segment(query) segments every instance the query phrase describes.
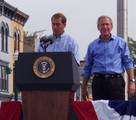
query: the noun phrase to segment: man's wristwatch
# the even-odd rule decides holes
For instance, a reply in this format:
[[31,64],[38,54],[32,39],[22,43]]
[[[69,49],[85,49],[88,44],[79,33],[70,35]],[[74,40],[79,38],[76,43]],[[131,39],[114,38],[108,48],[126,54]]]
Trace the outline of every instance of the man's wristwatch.
[[129,79],[129,82],[136,82],[136,81],[133,77],[133,79]]

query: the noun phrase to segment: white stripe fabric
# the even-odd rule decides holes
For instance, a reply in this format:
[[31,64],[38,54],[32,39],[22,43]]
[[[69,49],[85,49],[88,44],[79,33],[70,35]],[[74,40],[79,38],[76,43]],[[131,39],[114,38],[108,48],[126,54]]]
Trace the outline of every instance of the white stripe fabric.
[[92,101],[92,103],[98,118],[98,120],[136,120],[136,116],[130,115],[132,116],[128,115],[120,115],[115,109],[110,107],[109,105],[109,101],[107,100],[99,100],[95,101]]

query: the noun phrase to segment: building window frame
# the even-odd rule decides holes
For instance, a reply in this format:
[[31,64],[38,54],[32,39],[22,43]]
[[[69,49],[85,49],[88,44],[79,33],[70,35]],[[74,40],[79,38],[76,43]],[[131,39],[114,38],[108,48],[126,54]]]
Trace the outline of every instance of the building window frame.
[[21,42],[20,37],[21,35],[19,30],[17,30],[19,31],[15,30],[14,35],[14,53],[16,51],[20,51],[20,40]]
[[1,51],[6,52],[7,54],[8,50],[8,42],[9,32],[9,28],[7,23],[6,25],[3,21],[1,24]]
[[8,68],[8,63],[1,61],[0,62],[0,92],[8,92],[8,88],[9,84],[8,86],[9,79],[9,76],[7,70],[9,67]]

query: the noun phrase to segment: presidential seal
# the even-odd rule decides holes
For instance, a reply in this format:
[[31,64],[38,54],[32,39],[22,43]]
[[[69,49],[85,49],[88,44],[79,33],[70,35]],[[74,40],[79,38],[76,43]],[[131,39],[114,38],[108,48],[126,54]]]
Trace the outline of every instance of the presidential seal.
[[53,72],[54,74],[55,68],[55,64],[53,60],[49,57],[45,56],[41,56],[43,57],[39,57],[34,63],[33,66],[33,70],[36,76],[38,76],[40,78],[47,78],[51,76],[52,76]]

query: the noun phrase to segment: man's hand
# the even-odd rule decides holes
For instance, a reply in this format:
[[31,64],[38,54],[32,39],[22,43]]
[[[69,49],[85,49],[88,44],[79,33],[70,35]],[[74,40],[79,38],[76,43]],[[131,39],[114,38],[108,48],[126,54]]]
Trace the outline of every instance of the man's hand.
[[89,98],[88,89],[88,85],[87,84],[88,80],[83,80],[82,89],[82,96],[83,100],[88,100]]
[[135,82],[129,82],[128,85],[128,92],[129,96],[134,96],[136,92],[136,86]]

